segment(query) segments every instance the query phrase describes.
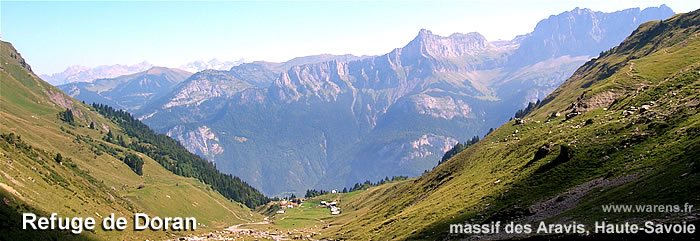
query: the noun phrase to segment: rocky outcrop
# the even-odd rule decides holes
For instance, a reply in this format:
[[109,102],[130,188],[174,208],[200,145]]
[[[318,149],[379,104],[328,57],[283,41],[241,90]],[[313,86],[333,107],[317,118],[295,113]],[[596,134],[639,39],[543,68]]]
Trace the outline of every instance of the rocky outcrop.
[[347,80],[348,64],[336,61],[331,61],[318,64],[310,65],[295,66],[275,80],[271,92],[275,94],[280,100],[287,102],[296,101],[303,97],[316,99],[327,102],[336,100],[339,94],[353,89]]
[[418,114],[427,115],[437,118],[450,120],[456,117],[468,118],[472,111],[471,107],[461,99],[457,99],[450,96],[441,96],[435,97],[425,94],[418,94],[420,95],[411,96],[411,101]]
[[166,103],[161,107],[165,109],[177,106],[192,105],[198,105],[210,99],[220,97],[230,97],[239,92],[247,88],[252,87],[252,85],[244,81],[236,79],[230,75],[223,71],[206,70],[201,72],[194,74],[174,91],[174,96]]
[[210,161],[214,161],[217,155],[223,153],[224,149],[219,145],[219,139],[208,126],[201,126],[194,129],[190,130],[183,126],[176,126],[166,133],[167,135],[177,140],[191,152],[204,156]]
[[62,92],[58,91],[49,90],[44,93],[50,98],[52,102],[61,107],[67,109],[73,109],[73,102],[68,98]]
[[415,167],[418,163],[423,161],[427,158],[431,158],[437,155],[442,155],[459,142],[455,138],[428,133],[430,134],[425,134],[416,139],[405,142],[394,142],[381,147],[376,153],[376,161],[379,165],[383,162],[390,162],[397,167],[401,167],[405,168],[410,167]]
[[418,139],[410,142],[410,147],[414,150],[409,152],[408,156],[406,156],[401,160],[406,160],[421,157],[428,157],[433,154],[430,149],[434,149],[440,153],[445,153],[451,148],[459,142],[455,139],[450,137],[440,136],[432,134],[427,134],[422,136]]
[[418,36],[402,49],[404,54],[418,54],[424,57],[439,58],[444,58],[459,57],[467,55],[474,56],[490,49],[495,48],[483,35],[475,32],[463,34],[461,33],[455,33],[447,37],[445,37],[433,34],[430,30],[422,29],[419,32]]
[[544,60],[561,56],[596,56],[601,52],[609,49],[619,44],[636,29],[639,24],[653,20],[662,20],[671,16],[675,13],[665,5],[643,9],[635,8],[609,13],[600,12],[578,8],[557,15],[553,15],[537,24],[533,32],[525,36],[516,52],[510,57],[509,64],[517,66],[524,66]]

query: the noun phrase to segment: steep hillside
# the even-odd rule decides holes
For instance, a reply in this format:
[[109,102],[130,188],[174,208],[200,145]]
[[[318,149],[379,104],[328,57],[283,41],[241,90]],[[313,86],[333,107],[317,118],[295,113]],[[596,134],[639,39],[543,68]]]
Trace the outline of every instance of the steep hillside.
[[101,103],[110,105],[121,109],[130,110],[135,110],[140,108],[151,100],[155,100],[168,93],[176,85],[191,76],[192,74],[183,70],[160,67],[153,67],[146,71],[141,72],[109,79],[97,79],[91,82],[72,83],[58,86],[57,87],[74,98],[90,103]]
[[[93,232],[84,232],[78,236],[63,232],[21,232],[21,212],[32,212],[45,215],[55,212],[64,217],[91,216],[100,220],[111,213],[129,218],[136,212],[144,212],[150,215],[181,217],[194,216],[200,224],[198,232],[222,228],[238,223],[256,221],[262,218],[242,204],[227,199],[207,184],[208,180],[200,177],[187,178],[173,174],[156,161],[150,153],[135,151],[130,145],[142,145],[144,140],[131,136],[115,118],[106,118],[91,107],[71,98],[56,88],[38,78],[12,45],[6,42],[0,42],[0,178],[0,193],[3,201],[0,205],[0,217],[4,239],[19,240],[61,239],[163,239],[189,235],[181,232],[136,232],[131,229],[121,232],[106,232],[98,228]],[[178,166],[188,166],[179,161],[191,154],[178,153],[178,159],[165,159]],[[173,153],[164,148],[161,153],[167,157]],[[239,181],[233,187],[245,184]]]
[[[700,95],[700,9],[690,13],[677,15],[667,20],[644,23],[621,44],[583,65],[563,84],[543,101],[538,108],[523,119],[510,121],[483,139],[421,177],[391,186],[380,186],[365,193],[355,210],[366,210],[345,218],[351,220],[334,222],[324,233],[328,237],[353,240],[419,239],[464,239],[467,235],[449,234],[449,224],[503,222],[536,223],[542,220],[552,223],[586,223],[592,228],[593,222],[600,221],[641,223],[650,220],[664,223],[699,222],[698,209],[687,212],[604,212],[601,207],[605,204],[624,204],[699,205],[700,171],[697,157],[700,153]],[[469,239],[513,239],[513,235],[472,235]],[[690,236],[674,236],[680,241]]]
[[[606,41],[589,41],[585,38],[571,40],[575,42],[584,41],[587,45],[558,44],[533,47],[525,43],[548,42],[542,35],[559,36],[563,29],[538,27],[532,34],[509,41],[490,42],[478,33],[456,33],[449,36],[439,36],[428,30],[420,30],[415,38],[402,47],[383,55],[358,58],[327,55],[295,59],[282,64],[256,63],[240,65],[229,71],[183,82],[185,92],[175,91],[136,114],[149,126],[182,142],[189,150],[217,163],[217,167],[225,172],[240,176],[269,195],[295,193],[299,195],[309,188],[338,188],[359,182],[397,175],[417,176],[434,167],[442,155],[459,141],[467,140],[507,121],[515,111],[549,94],[581,65],[592,57],[588,52],[566,52],[593,46],[597,49],[609,49],[623,39],[605,37]],[[561,14],[570,17],[567,25],[576,37],[597,29],[606,32],[631,32],[639,23],[640,10],[626,10],[629,14],[606,14],[577,9]],[[514,54],[524,48],[538,48],[550,54],[532,63],[513,65]],[[606,19],[602,25],[589,25],[590,15],[615,16],[615,20]],[[249,83],[249,87],[223,88],[227,85],[234,85]],[[657,15],[649,14],[658,17],[670,16],[669,12],[659,10]],[[312,64],[303,61],[330,59]],[[649,8],[642,12],[655,12],[657,8]],[[542,25],[554,20],[542,20]],[[270,148],[281,152],[269,153]],[[264,80],[274,75],[274,80]]]

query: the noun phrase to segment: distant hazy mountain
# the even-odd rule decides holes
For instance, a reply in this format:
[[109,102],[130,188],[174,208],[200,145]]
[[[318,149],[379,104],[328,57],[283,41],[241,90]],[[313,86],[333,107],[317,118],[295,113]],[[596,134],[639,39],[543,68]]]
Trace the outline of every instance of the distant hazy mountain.
[[551,58],[568,55],[573,56],[597,56],[600,52],[610,49],[624,40],[639,24],[653,20],[666,19],[675,13],[664,4],[659,7],[652,7],[642,10],[634,8],[608,13],[600,12],[578,8],[557,15],[553,15],[537,24],[533,32],[524,36],[519,48],[510,59],[510,64],[521,66],[534,63]]
[[200,60],[191,62],[183,65],[178,68],[193,73],[209,69],[218,70],[228,70],[233,67],[242,64],[244,61],[244,59],[240,59],[236,61],[221,61],[215,58],[208,61]]
[[[299,194],[308,188],[335,188],[394,175],[416,176],[433,167],[444,153],[456,143],[486,132],[491,127],[499,126],[527,103],[546,96],[600,50],[608,49],[618,44],[624,37],[615,42],[617,34],[598,34],[589,42],[590,33],[633,32],[642,16],[664,18],[673,14],[662,7],[626,10],[608,14],[579,9],[560,14],[567,24],[568,33],[560,28],[544,28],[552,19],[542,20],[534,32],[508,41],[490,42],[478,33],[454,34],[447,36],[434,35],[428,30],[420,30],[417,36],[403,47],[380,56],[363,57],[326,55],[300,58],[284,63],[257,62],[237,66],[228,71],[216,71],[188,79],[175,90],[136,112],[148,125],[179,140],[190,150],[216,162],[220,170],[240,176],[268,194],[293,193]],[[556,43],[539,36],[555,36]],[[539,51],[528,56],[531,48]]]
[[283,72],[287,70],[293,66],[316,63],[325,62],[335,60],[346,62],[357,60],[362,58],[366,58],[367,56],[360,57],[349,54],[341,55],[322,54],[320,55],[314,55],[294,58],[285,62],[276,62],[256,61],[252,64],[257,64],[262,66],[274,72],[279,73]]
[[144,71],[154,66],[149,63],[144,61],[145,62],[133,65],[123,65],[119,64],[115,65],[103,65],[92,68],[78,65],[68,67],[65,71],[48,75],[40,75],[41,78],[54,86],[68,83],[81,82],[90,82],[96,79],[105,78],[112,78]]
[[258,87],[267,87],[283,72],[287,71],[293,66],[320,63],[335,60],[346,62],[366,58],[366,56],[360,57],[348,54],[342,55],[321,54],[294,58],[285,62],[275,62],[257,61],[250,63],[246,63],[235,66],[230,69],[229,73],[237,79],[244,80]]
[[176,85],[193,74],[179,69],[174,69],[162,67],[153,67],[146,71],[114,78],[98,79],[92,82],[83,82],[66,84],[57,86],[60,89],[72,97],[90,103],[99,103],[108,104],[117,108],[128,110],[133,110],[141,107],[150,100],[155,99],[167,93]]

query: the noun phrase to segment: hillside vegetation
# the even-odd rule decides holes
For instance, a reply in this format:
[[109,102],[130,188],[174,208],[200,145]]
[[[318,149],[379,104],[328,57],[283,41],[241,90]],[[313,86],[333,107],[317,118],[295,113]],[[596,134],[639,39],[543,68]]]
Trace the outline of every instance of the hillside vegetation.
[[[73,235],[66,232],[22,232],[21,227],[21,213],[34,211],[38,215],[50,215],[53,211],[62,217],[93,217],[98,221],[112,213],[131,220],[134,212],[144,212],[151,216],[172,217],[197,217],[198,232],[223,228],[235,224],[262,220],[261,216],[240,203],[227,199],[209,185],[195,178],[189,178],[176,175],[162,166],[147,154],[122,146],[119,142],[158,145],[158,142],[131,136],[118,123],[98,113],[96,109],[71,98],[37,77],[28,65],[10,43],[0,41],[0,194],[3,200],[0,204],[0,224],[2,228],[2,239],[18,240],[67,239],[96,239],[100,240],[131,239],[164,239],[190,235],[184,232],[162,231],[134,231],[130,227],[122,232],[106,232],[99,228],[92,232],[84,232],[79,235]],[[169,160],[175,165],[184,165],[178,155]],[[161,154],[170,157],[169,149],[164,148]],[[234,181],[232,188],[239,184],[245,190],[244,183]],[[109,132],[113,137],[112,143],[106,139]]]
[[[508,122],[481,140],[421,177],[393,185],[384,185],[358,195],[355,210],[364,210],[333,224],[323,235],[328,237],[353,240],[424,239],[460,239],[468,236],[449,235],[449,223],[486,223],[493,221],[532,223],[542,220],[561,223],[573,221],[590,224],[599,220],[640,222],[651,219],[661,222],[698,222],[697,209],[690,213],[605,213],[600,209],[602,204],[691,204],[697,207],[700,203],[700,179],[698,157],[700,153],[700,117],[698,113],[700,81],[700,11],[677,15],[667,20],[644,23],[621,44],[583,65],[571,77],[524,118]],[[510,238],[496,235],[478,237],[484,239]]]

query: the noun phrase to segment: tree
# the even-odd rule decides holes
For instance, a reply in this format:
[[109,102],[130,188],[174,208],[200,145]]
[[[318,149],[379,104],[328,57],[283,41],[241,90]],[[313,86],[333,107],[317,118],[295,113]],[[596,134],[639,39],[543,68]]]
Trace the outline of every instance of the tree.
[[462,143],[458,143],[446,152],[438,163],[438,165],[439,165],[445,162],[454,156],[462,151],[467,148],[467,145],[461,144]]
[[392,181],[400,181],[407,180],[408,178],[408,176],[393,176],[391,180]]
[[515,116],[515,118],[522,118],[536,109],[540,104],[541,103],[539,99],[538,98],[537,102],[529,102],[526,108],[516,111]]
[[57,163],[61,163],[63,160],[63,158],[61,154],[59,153],[57,153],[54,159]]
[[494,128],[490,128],[489,130],[484,137],[488,136],[488,135],[494,131]]
[[64,110],[66,111],[59,112],[59,114],[58,115],[61,120],[71,125],[75,125],[75,122],[72,110],[68,109]]
[[114,135],[111,130],[112,129],[110,129],[104,138],[105,141],[112,143],[114,142]]
[[93,122],[91,122],[89,128],[91,129],[95,129],[95,123]]
[[119,146],[127,147],[126,142],[124,140],[122,135],[117,135],[117,144],[121,145]]
[[127,153],[122,159],[122,161],[126,164],[137,174],[141,176],[143,175],[143,171],[142,170],[144,162],[142,158],[135,154],[131,153]]
[[474,136],[469,142],[469,145],[471,145],[475,144],[480,141],[480,138],[478,136]]
[[[475,136],[465,142],[464,144],[458,143],[445,153],[441,159],[438,163],[438,165],[439,165],[445,162],[459,153],[463,151],[473,144],[475,144],[481,140],[478,136]],[[492,131],[492,127],[490,131]]]
[[344,187],[342,191],[342,193],[347,193],[348,192],[347,187]]

